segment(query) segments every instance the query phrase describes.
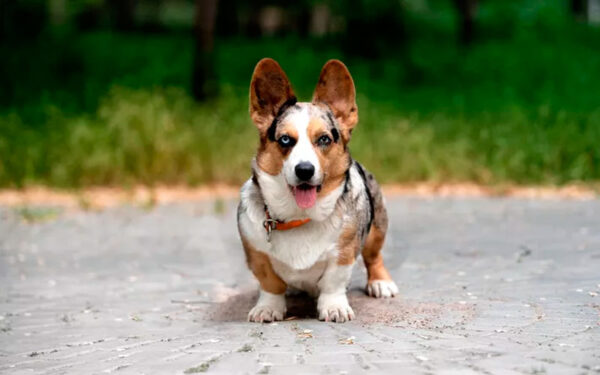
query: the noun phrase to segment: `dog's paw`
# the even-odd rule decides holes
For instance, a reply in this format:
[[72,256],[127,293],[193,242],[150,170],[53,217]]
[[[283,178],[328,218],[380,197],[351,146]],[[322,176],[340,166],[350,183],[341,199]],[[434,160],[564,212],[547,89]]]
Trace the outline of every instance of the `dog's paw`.
[[325,307],[319,310],[319,319],[323,321],[330,322],[336,322],[341,323],[352,320],[356,317],[352,309],[349,305],[334,305]]
[[261,323],[265,322],[282,321],[285,314],[285,310],[277,309],[272,306],[264,305],[257,305],[253,308],[252,308],[248,315],[248,321]]
[[379,298],[384,298],[393,297],[399,293],[397,285],[391,280],[375,280],[368,283],[366,290],[368,295],[372,297]]
[[348,302],[346,295],[342,294],[343,295],[322,295],[319,297],[317,309],[319,314],[319,319],[323,321],[328,321],[341,323],[352,320],[356,317]]
[[278,295],[269,293],[261,290],[259,299],[257,303],[250,311],[248,315],[248,321],[261,323],[265,322],[282,321],[286,312],[286,304],[284,294]]

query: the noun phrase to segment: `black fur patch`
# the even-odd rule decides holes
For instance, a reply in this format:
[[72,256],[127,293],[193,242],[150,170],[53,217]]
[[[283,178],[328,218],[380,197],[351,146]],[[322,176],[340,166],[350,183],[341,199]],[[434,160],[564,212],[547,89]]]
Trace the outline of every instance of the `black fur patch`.
[[350,174],[350,168],[348,168],[345,173],[345,178],[343,194],[345,195],[349,190]]
[[336,122],[330,109],[325,113],[327,113],[327,117],[330,127],[331,132],[333,137],[333,141],[336,143],[338,142],[340,135],[339,137],[339,132],[336,126]]
[[275,141],[275,135],[278,121],[282,114],[289,108],[297,104],[297,97],[293,96],[281,105],[281,106],[278,110],[276,115],[267,131],[267,136],[270,141]]
[[337,129],[335,128],[334,127],[331,131],[333,138],[334,143],[337,143],[339,139],[339,133]]
[[355,161],[354,163],[357,165],[357,168],[362,179],[366,190],[369,202],[370,208],[370,214],[368,227],[367,232],[367,234],[370,230],[371,225],[374,218],[374,204],[372,195],[369,186],[367,179],[366,174],[361,164]]

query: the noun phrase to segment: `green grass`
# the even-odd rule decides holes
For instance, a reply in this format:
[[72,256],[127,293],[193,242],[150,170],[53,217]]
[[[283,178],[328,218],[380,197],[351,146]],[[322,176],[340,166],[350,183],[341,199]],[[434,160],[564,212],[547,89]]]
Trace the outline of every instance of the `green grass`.
[[249,164],[257,144],[257,133],[248,116],[247,87],[254,64],[263,56],[275,57],[286,70],[302,101],[309,99],[322,64],[329,58],[344,58],[357,84],[360,121],[350,145],[353,156],[363,162],[382,182],[449,181],[469,181],[486,184],[563,184],[571,182],[596,183],[600,180],[600,56],[600,30],[566,23],[553,24],[534,17],[529,26],[514,29],[509,36],[494,34],[494,23],[481,33],[488,36],[466,51],[454,45],[454,35],[444,26],[425,31],[417,28],[405,58],[391,52],[387,58],[371,61],[344,56],[331,40],[303,40],[292,37],[257,40],[231,39],[218,41],[217,64],[221,95],[210,103],[196,104],[190,97],[191,41],[183,35],[122,35],[100,32],[43,39],[34,45],[12,46],[10,57],[4,60],[12,95],[0,96],[0,187],[40,185],[68,188],[101,185],[167,184],[240,183],[249,176]]

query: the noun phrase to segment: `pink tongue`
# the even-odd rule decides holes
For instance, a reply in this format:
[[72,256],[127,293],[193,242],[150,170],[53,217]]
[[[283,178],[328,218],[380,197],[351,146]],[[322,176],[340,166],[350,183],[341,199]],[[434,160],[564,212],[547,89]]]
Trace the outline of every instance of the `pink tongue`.
[[296,187],[293,190],[296,202],[299,207],[303,209],[307,209],[313,206],[316,202],[317,194],[316,187],[312,187],[308,189],[300,189]]

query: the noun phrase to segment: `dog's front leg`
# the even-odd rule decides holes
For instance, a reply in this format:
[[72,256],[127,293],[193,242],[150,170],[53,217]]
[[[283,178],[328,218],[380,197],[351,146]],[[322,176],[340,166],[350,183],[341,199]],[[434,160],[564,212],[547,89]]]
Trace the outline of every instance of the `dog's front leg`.
[[260,294],[257,303],[251,310],[248,315],[248,320],[254,322],[267,322],[283,320],[286,312],[286,306],[285,293],[287,286],[285,282],[274,272],[268,255],[262,252],[256,250],[246,241],[242,240],[246,254],[249,267],[259,282],[260,286]]
[[349,282],[352,270],[353,264],[345,265],[340,265],[335,259],[330,261],[323,275],[318,283],[320,293],[318,299],[317,308],[320,320],[339,322],[343,322],[354,319],[355,315],[349,304],[346,293],[346,288]]
[[267,322],[284,320],[286,309],[285,293],[280,294],[276,294],[265,291],[261,286],[259,298],[255,306],[250,311],[248,315],[248,320],[252,322]]

